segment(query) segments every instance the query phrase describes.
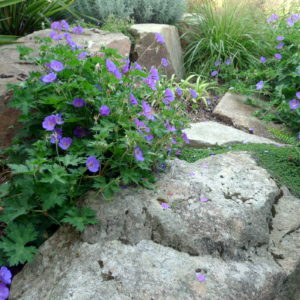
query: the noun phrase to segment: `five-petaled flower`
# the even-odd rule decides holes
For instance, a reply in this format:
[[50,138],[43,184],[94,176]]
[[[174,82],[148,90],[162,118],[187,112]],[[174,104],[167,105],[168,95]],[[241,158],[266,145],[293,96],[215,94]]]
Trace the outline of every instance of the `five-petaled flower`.
[[143,155],[143,151],[141,150],[139,146],[136,146],[134,150],[135,159],[138,161],[143,161],[145,160]]
[[59,143],[59,147],[64,150],[66,150],[71,146],[72,142],[72,138],[66,137],[64,137],[60,139]]
[[55,81],[57,77],[56,73],[52,72],[50,73],[45,75],[40,79],[45,83],[51,83]]
[[173,93],[171,89],[167,88],[165,91],[164,98],[162,100],[167,106],[169,103],[174,101],[175,99]]
[[198,98],[198,94],[197,93],[194,89],[190,89],[190,94],[192,98]]
[[161,61],[161,62],[164,67],[168,67],[169,63],[167,59],[166,58],[162,58]]
[[75,107],[80,108],[84,106],[85,105],[85,101],[81,98],[76,98],[72,101],[72,105]]
[[262,55],[260,58],[260,62],[263,63],[264,63],[268,60],[264,57]]
[[183,93],[181,88],[179,87],[177,87],[176,90],[177,95],[180,97],[181,97]]
[[86,165],[86,166],[90,172],[94,173],[98,172],[98,171],[100,167],[100,161],[94,156],[90,156],[87,158]]
[[283,55],[277,53],[274,55],[275,59],[280,60],[281,60],[282,56]]
[[211,74],[211,76],[214,77],[218,75],[218,71],[214,70],[216,71],[212,71]]
[[164,37],[159,33],[155,33],[155,38],[157,42],[157,43],[161,44],[165,43]]
[[104,105],[102,106],[101,106],[99,110],[101,115],[104,116],[108,116],[110,113],[110,108],[108,106]]
[[256,90],[260,90],[263,89],[264,85],[264,81],[259,81],[256,85]]
[[200,273],[196,273],[196,277],[200,282],[204,282],[206,279],[205,275]]
[[64,68],[63,62],[62,64],[61,62],[56,60],[52,60],[50,63],[50,65],[49,65],[51,69],[57,72],[59,72],[63,70]]
[[294,99],[290,101],[289,102],[290,109],[295,110],[299,107],[300,103],[300,101],[296,99]]

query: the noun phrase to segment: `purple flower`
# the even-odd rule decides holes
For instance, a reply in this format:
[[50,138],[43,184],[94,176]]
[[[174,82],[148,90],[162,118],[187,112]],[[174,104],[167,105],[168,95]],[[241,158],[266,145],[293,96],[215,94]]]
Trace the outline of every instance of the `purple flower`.
[[137,70],[142,71],[142,67],[137,63],[135,62],[134,64],[134,68]]
[[78,53],[77,58],[81,60],[86,58],[89,53],[87,52],[83,52],[79,54]]
[[277,54],[274,55],[275,59],[280,60],[281,60],[282,56],[283,55],[281,55],[277,53]]
[[169,207],[170,206],[166,203],[161,203],[161,207],[165,209],[168,209]]
[[204,197],[200,197],[199,201],[202,202],[208,202],[208,199]]
[[56,124],[61,125],[64,123],[63,118],[62,120],[62,115],[61,114],[58,114],[54,115],[56,123]]
[[176,131],[176,127],[173,125],[171,126],[168,120],[165,122],[165,126],[167,130],[171,132],[175,132]]
[[186,133],[184,133],[183,132],[182,137],[186,144],[190,144],[190,140],[188,138]]
[[281,41],[285,39],[285,37],[284,36],[280,36],[276,38],[276,40]]
[[100,167],[100,161],[94,156],[89,156],[86,162],[86,167],[87,167],[89,171],[94,173],[98,172],[98,171]]
[[300,103],[300,101],[296,100],[298,99],[294,99],[290,101],[289,100],[289,105],[291,110],[295,110],[299,107]]
[[167,88],[165,91],[164,95],[165,97],[161,100],[167,105],[171,102],[173,102],[175,98],[174,97],[173,93],[171,89]]
[[51,24],[51,29],[57,31],[61,31],[62,30],[62,26],[60,22],[56,21]]
[[214,70],[216,71],[212,71],[210,75],[213,77],[217,76],[218,75],[218,71]]
[[109,72],[114,74],[117,79],[122,79],[122,76],[120,72],[117,67],[111,60],[107,59],[106,61],[106,65],[107,69]]
[[175,138],[173,137],[172,136],[171,142],[173,145],[177,144],[177,142]]
[[190,94],[192,98],[198,98],[198,95],[196,91],[192,89],[190,89]]
[[143,101],[142,102],[143,114],[147,119],[151,120],[155,120],[154,113],[151,107],[147,102]]
[[49,63],[51,64],[49,65],[51,69],[57,72],[59,72],[63,70],[64,69],[64,65],[60,62],[55,60],[53,60]]
[[90,133],[87,128],[81,127],[82,126],[78,126],[74,129],[73,133],[75,137],[76,135],[76,137],[81,139],[82,138]]
[[143,152],[140,148],[141,147],[136,146],[138,147],[135,147],[134,151],[135,159],[138,161],[144,161]]
[[138,103],[137,99],[136,99],[132,93],[130,95],[130,101],[132,105],[137,105]]
[[152,80],[159,81],[159,74],[157,69],[153,66],[150,68],[150,76]]
[[249,133],[253,134],[254,132],[254,128],[249,128],[248,131],[249,129]]
[[300,17],[300,14],[292,14],[291,17],[293,21],[297,21]]
[[67,43],[74,51],[76,48],[79,48],[77,44],[72,40],[71,36],[67,35],[67,33],[65,34]]
[[55,128],[53,131],[52,135],[50,137],[50,141],[52,144],[56,144],[62,137],[62,129],[60,128]]
[[227,59],[225,62],[226,65],[230,65],[232,63],[232,59]]
[[58,40],[62,39],[63,36],[56,32],[57,31],[52,31],[49,35],[50,38],[54,40]]
[[276,14],[272,14],[267,20],[268,23],[278,21],[279,20],[279,16]]
[[12,275],[10,270],[6,267],[4,266],[0,268],[0,281],[5,284],[11,284],[11,279]]
[[110,113],[110,108],[108,106],[104,105],[102,106],[101,106],[99,110],[102,116],[108,116]]
[[200,273],[196,273],[196,277],[200,282],[204,282],[206,279],[205,275]]
[[217,67],[221,65],[221,61],[219,60],[217,60],[214,65]]
[[155,38],[157,43],[161,44],[165,43],[165,41],[163,37],[160,33],[155,33]]
[[130,60],[128,59],[123,60],[125,61],[125,64],[122,69],[122,73],[125,74],[129,72],[130,70]]
[[57,76],[56,73],[52,72],[48,74],[43,76],[41,79],[44,83],[50,83],[56,80]]
[[149,141],[153,140],[154,136],[151,134],[146,136],[145,135],[145,140],[148,141]]
[[164,67],[168,67],[169,63],[167,59],[166,58],[162,58],[161,61],[161,62]]
[[154,81],[151,77],[151,75],[149,75],[149,77],[143,79],[146,84],[153,90],[155,91],[157,90],[156,85],[155,79]]
[[80,108],[84,106],[86,104],[84,100],[80,98],[76,98],[72,101],[72,105],[75,107]]
[[268,60],[264,57],[262,55],[260,58],[260,62],[263,63],[264,63]]
[[60,25],[61,23],[61,27],[65,30],[69,30],[70,28],[68,23],[66,22],[68,21],[62,20],[61,19]]
[[54,115],[50,115],[50,116],[45,117],[43,122],[42,125],[43,128],[48,131],[53,131],[56,125],[56,119]]
[[142,133],[142,130],[148,133],[150,132],[150,128],[147,127],[144,122],[143,122],[136,118],[135,120],[135,124],[138,129],[138,132]]
[[72,138],[66,137],[64,137],[60,139],[59,143],[59,147],[64,150],[66,150],[71,146],[72,142]]
[[276,48],[278,49],[282,49],[284,45],[284,43],[282,42],[278,44]]
[[292,18],[288,18],[287,21],[287,25],[291,27],[294,26],[294,22]]
[[0,300],[5,300],[9,297],[9,293],[10,293],[8,288],[7,288],[5,284],[1,283],[0,284]]
[[72,29],[73,34],[74,33],[77,34],[82,34],[84,31],[82,27],[80,26],[78,26]]
[[256,85],[256,90],[260,90],[263,89],[264,85],[264,81],[259,81]]
[[182,96],[183,93],[181,88],[179,87],[177,87],[176,92],[179,97]]
[[296,95],[297,98],[300,99],[300,92],[297,92]]

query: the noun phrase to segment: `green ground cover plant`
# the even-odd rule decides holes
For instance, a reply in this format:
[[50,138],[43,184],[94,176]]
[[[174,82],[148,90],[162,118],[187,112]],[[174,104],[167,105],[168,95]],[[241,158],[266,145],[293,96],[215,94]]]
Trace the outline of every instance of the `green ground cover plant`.
[[[12,87],[14,94],[10,105],[22,111],[20,118],[22,127],[12,146],[1,153],[5,158],[1,163],[3,167],[7,166],[7,181],[0,186],[1,208],[0,221],[6,224],[5,233],[0,240],[0,263],[11,266],[29,261],[33,258],[39,244],[50,234],[54,227],[67,223],[81,232],[88,224],[96,223],[95,212],[81,205],[79,199],[90,189],[96,189],[100,198],[111,199],[115,192],[131,184],[140,185],[151,188],[155,180],[155,173],[162,169],[168,156],[173,153],[179,154],[182,145],[189,142],[182,130],[187,125],[187,121],[180,113],[183,109],[181,99],[185,95],[178,85],[169,86],[167,80],[162,80],[158,70],[152,66],[150,72],[146,72],[136,63],[132,63],[118,55],[115,50],[104,49],[94,55],[76,45],[68,31],[70,26],[64,21],[51,23],[52,31],[49,38],[41,39],[40,56],[27,59],[38,64],[43,71],[31,73],[27,81]],[[159,34],[155,33],[153,47],[160,47],[165,39]],[[31,53],[31,48],[19,47],[22,58]],[[64,39],[66,43],[53,46],[50,39]],[[71,29],[74,34],[82,34],[84,29],[79,26]]]
[[180,158],[190,162],[194,162],[200,159],[213,155],[225,153],[231,151],[249,151],[257,161],[258,165],[259,165],[266,169],[279,184],[287,186],[294,195],[298,197],[300,196],[300,150],[296,147],[280,147],[275,145],[253,144],[233,144],[222,147],[213,147],[205,149],[194,149],[190,147],[185,147]]

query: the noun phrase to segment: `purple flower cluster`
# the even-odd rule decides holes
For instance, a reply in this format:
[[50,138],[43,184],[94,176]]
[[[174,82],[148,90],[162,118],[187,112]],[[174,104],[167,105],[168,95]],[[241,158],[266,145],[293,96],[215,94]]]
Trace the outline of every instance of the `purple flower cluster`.
[[162,100],[166,105],[169,105],[169,103],[174,101],[175,99],[175,98],[171,89],[168,88],[165,90],[164,97]]
[[55,114],[57,115],[52,115],[45,117],[44,122],[43,120],[42,126],[45,130],[49,131],[53,131],[56,125],[62,125],[64,123],[60,114]]
[[4,300],[8,299],[10,293],[8,288],[7,285],[11,284],[11,281],[12,275],[10,271],[7,267],[4,266],[0,268],[0,282],[1,280],[0,287],[0,300]]

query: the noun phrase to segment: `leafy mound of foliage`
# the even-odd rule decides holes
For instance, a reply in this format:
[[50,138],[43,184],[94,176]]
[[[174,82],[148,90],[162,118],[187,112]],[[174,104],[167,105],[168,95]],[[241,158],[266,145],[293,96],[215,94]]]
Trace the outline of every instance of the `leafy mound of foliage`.
[[109,0],[76,0],[75,4],[73,5],[74,9],[88,21],[93,20],[101,24],[103,24],[109,16],[113,15],[115,17],[123,19],[132,19],[137,23],[156,23],[171,24],[176,22],[183,15],[185,7],[185,0]]
[[262,11],[258,9],[253,1],[245,0],[226,0],[222,1],[222,6],[218,5],[218,1],[204,0],[196,3],[192,10],[194,14],[192,17],[186,19],[187,27],[187,31],[182,36],[186,44],[184,59],[187,72],[194,72],[205,75],[216,70],[220,63],[225,62],[233,63],[239,69],[247,69],[250,64],[256,61],[258,55],[267,55],[270,50],[269,40],[271,32],[265,22]]
[[268,170],[268,171],[279,184],[286,185],[292,193],[299,197],[300,197],[300,149],[296,147],[279,147],[274,145],[252,144],[235,144],[225,147],[214,147],[207,149],[193,149],[187,146],[182,153],[181,158],[190,162],[194,162],[198,160],[212,155],[225,153],[231,151],[247,151],[252,152],[259,165]]
[[[180,115],[181,107],[180,97],[173,92],[176,86],[168,87],[166,81],[161,80],[158,70],[153,67],[149,73],[144,71],[137,63],[133,64],[116,54],[116,50],[104,49],[98,53],[92,54],[76,45],[69,33],[61,31],[69,25],[63,21],[53,23],[51,37],[55,39],[66,39],[67,44],[51,45],[51,38],[46,38],[40,48],[40,57],[34,59],[44,71],[32,73],[27,81],[13,87],[14,96],[10,104],[22,112],[20,119],[23,128],[12,146],[2,153],[8,157],[2,163],[10,168],[10,180],[0,186],[1,205],[4,209],[0,214],[0,221],[6,224],[5,233],[0,242],[1,263],[11,266],[31,260],[37,250],[36,246],[47,236],[55,225],[68,224],[81,231],[89,224],[96,223],[95,212],[79,204],[78,198],[92,188],[98,191],[99,196],[110,200],[114,193],[122,187],[132,184],[139,184],[150,188],[155,181],[155,173],[160,170],[168,156],[188,141],[182,130],[186,125],[186,120]],[[22,57],[29,53],[31,49],[20,47]],[[77,34],[84,32],[80,26],[72,29]],[[157,33],[156,37],[161,44],[164,38]],[[160,44],[153,45],[160,48]]]
[[273,41],[273,49],[269,56],[264,57],[262,52],[257,58],[255,63],[249,66],[249,70],[241,71],[235,68],[227,69],[224,65],[219,67],[218,79],[225,82],[226,87],[232,87],[237,91],[249,95],[260,95],[269,100],[268,106],[260,111],[258,115],[267,120],[283,123],[295,133],[300,139],[300,47],[299,43],[300,37],[300,13],[285,15],[281,17],[275,14],[271,15],[267,20],[272,31]]

